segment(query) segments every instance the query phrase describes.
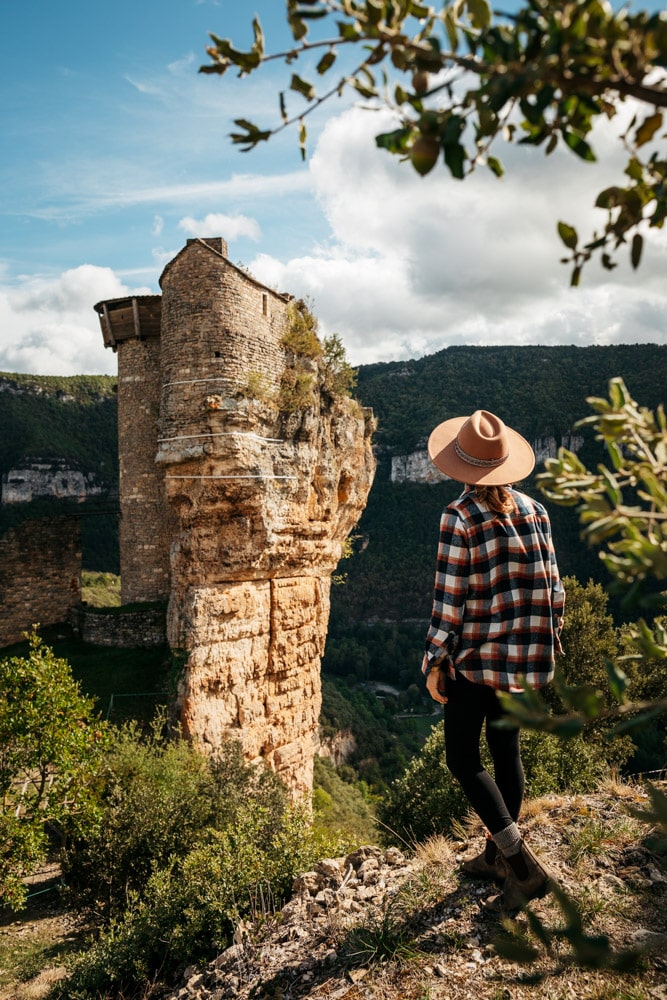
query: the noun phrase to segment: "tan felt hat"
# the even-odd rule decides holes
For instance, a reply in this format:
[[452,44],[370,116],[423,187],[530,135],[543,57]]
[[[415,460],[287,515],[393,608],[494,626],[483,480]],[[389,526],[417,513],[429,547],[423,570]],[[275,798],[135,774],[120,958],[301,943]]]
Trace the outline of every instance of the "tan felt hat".
[[431,433],[428,443],[429,458],[437,468],[451,479],[464,483],[486,485],[506,485],[522,480],[532,472],[535,464],[535,456],[531,445],[517,432],[506,426],[500,418],[485,410],[477,410],[471,416],[452,418],[441,423]]

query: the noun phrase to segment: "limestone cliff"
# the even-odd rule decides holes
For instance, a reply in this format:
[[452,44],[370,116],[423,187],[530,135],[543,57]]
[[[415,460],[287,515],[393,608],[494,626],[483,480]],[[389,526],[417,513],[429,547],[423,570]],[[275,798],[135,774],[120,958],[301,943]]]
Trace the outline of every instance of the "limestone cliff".
[[297,793],[310,789],[321,701],[320,666],[328,626],[330,575],[340,558],[342,544],[363,510],[374,470],[368,419],[349,399],[324,408],[319,402],[301,415],[287,418],[246,402],[210,412],[211,433],[220,435],[200,459],[162,448],[159,461],[169,465],[165,479],[168,497],[179,526],[172,550],[168,635],[171,647],[185,651],[186,667],[179,695],[179,709],[185,731],[213,747],[231,733],[239,734],[250,758],[264,758]]

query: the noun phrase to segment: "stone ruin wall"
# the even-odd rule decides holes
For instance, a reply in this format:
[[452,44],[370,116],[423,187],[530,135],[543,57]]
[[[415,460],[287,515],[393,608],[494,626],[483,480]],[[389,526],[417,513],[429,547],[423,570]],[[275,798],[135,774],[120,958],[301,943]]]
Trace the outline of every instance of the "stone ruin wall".
[[[227,737],[240,737],[249,760],[265,760],[297,795],[310,790],[321,700],[320,664],[328,627],[330,576],[339,560],[343,541],[363,511],[375,468],[370,442],[372,420],[351,400],[335,402],[316,394],[311,408],[287,416],[266,398],[277,390],[286,367],[297,363],[280,343],[288,320],[289,296],[271,291],[228,261],[224,240],[191,240],[163,272],[159,350],[160,400],[152,456],[148,430],[153,424],[140,404],[150,396],[141,386],[141,361],[135,363],[137,345],[130,336],[117,343],[119,371],[133,376],[119,400],[120,449],[132,449],[139,421],[147,434],[145,446],[137,450],[134,477],[148,497],[151,476],[156,496],[166,498],[171,511],[171,576],[167,628],[170,647],[184,662],[177,706],[185,732],[213,751]],[[140,504],[122,506],[125,518],[142,518],[148,526],[153,514]],[[250,376],[262,379],[262,393],[251,399],[246,391]],[[121,547],[121,574],[125,574],[131,553]],[[140,560],[156,565],[156,554],[146,550]]]
[[32,624],[51,625],[66,621],[71,608],[81,602],[81,535],[79,517],[62,517],[28,520],[6,532],[0,539],[0,647],[21,641],[23,634]]
[[157,336],[143,339],[127,339],[118,350],[118,395],[119,491],[121,507],[119,526],[119,541],[121,557],[121,600],[123,604],[168,599],[170,587],[169,549],[175,526],[165,499],[163,474],[155,465],[159,404],[162,385],[160,340]]

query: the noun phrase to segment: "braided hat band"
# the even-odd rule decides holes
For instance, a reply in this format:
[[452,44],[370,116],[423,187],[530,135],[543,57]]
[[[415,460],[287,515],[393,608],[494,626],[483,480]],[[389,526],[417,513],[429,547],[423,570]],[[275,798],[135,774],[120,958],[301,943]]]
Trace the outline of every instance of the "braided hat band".
[[531,445],[517,432],[506,426],[501,419],[489,411],[478,410],[468,417],[453,418],[438,425],[430,435],[428,445],[429,456],[437,468],[451,479],[464,483],[486,485],[505,485],[519,481],[531,473],[535,463],[535,456]]

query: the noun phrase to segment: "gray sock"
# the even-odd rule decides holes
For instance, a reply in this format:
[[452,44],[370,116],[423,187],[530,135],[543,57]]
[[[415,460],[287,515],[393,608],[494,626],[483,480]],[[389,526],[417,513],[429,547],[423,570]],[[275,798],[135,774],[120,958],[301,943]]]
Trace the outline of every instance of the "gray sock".
[[506,857],[518,853],[520,850],[522,840],[520,832],[516,823],[512,823],[499,832],[493,835],[493,839],[501,853]]

